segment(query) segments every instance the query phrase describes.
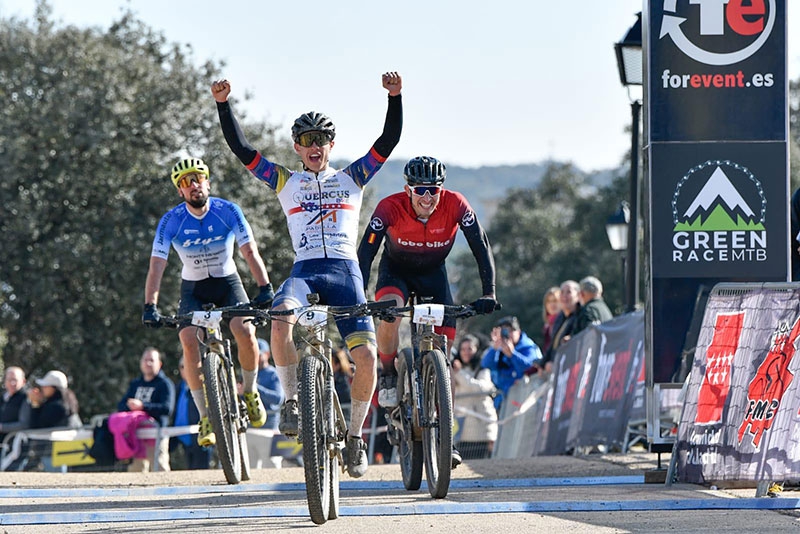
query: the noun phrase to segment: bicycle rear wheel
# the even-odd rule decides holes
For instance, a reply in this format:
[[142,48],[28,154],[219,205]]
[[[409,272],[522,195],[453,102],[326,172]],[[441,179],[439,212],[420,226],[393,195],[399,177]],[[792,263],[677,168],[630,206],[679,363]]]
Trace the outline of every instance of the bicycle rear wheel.
[[332,485],[331,472],[333,465],[333,459],[327,448],[326,429],[326,412],[325,383],[322,362],[311,356],[305,356],[300,362],[299,399],[301,410],[301,419],[300,430],[303,447],[303,458],[308,508],[312,521],[316,524],[323,524],[327,521],[330,510],[331,489]]
[[423,465],[423,455],[422,442],[415,438],[413,430],[414,406],[412,383],[413,377],[410,371],[413,367],[413,355],[406,356],[400,355],[397,360],[398,365],[397,393],[399,404],[400,419],[394,423],[399,424],[397,430],[399,439],[398,448],[398,454],[404,486],[408,490],[418,490],[421,485]]
[[238,424],[236,413],[238,399],[234,389],[233,378],[220,354],[213,352],[207,352],[202,363],[208,407],[208,416],[216,436],[216,443],[217,451],[226,480],[230,484],[238,484],[241,479],[241,451],[239,443]]
[[452,467],[453,429],[452,398],[448,367],[443,352],[437,349],[424,354],[422,370],[423,380],[422,388],[424,415],[427,421],[423,426],[423,442],[428,490],[433,498],[444,498],[448,493]]

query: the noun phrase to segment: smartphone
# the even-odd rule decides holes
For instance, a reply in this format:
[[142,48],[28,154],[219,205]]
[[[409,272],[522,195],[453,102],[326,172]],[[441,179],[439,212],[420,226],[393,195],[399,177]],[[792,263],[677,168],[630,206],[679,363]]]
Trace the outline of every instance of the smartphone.
[[509,328],[505,327],[502,327],[501,330],[501,337],[504,339],[509,339],[510,337],[510,332]]

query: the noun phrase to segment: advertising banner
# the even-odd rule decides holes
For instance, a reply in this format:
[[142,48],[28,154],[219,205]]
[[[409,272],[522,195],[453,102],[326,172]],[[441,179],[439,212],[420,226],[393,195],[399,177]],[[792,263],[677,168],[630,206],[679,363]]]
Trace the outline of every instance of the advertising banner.
[[646,148],[648,156],[646,216],[649,220],[648,269],[649,312],[646,326],[653,382],[670,382],[680,364],[681,351],[699,288],[722,281],[788,281],[788,113],[786,57],[786,0],[650,0],[646,14]]
[[778,481],[800,478],[800,378],[800,357],[796,357],[800,326],[800,289],[772,289],[764,288],[741,292],[731,291],[712,294],[707,305],[691,375],[688,382],[674,450],[678,479],[685,482],[704,483],[735,480]]

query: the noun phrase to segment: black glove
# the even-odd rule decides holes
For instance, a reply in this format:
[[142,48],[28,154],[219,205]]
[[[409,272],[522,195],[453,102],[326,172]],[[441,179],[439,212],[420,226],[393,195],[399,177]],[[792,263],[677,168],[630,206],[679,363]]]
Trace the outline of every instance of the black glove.
[[156,304],[148,303],[144,305],[142,319],[143,324],[147,327],[152,328],[159,328],[162,326],[161,317]]
[[274,297],[274,291],[270,282],[265,285],[259,287],[259,292],[257,296],[251,300],[251,304],[256,308],[265,309],[270,307],[273,301]]
[[487,297],[482,297],[472,303],[471,305],[475,310],[477,314],[487,314],[491,313],[497,309],[498,305],[497,301],[493,298]]

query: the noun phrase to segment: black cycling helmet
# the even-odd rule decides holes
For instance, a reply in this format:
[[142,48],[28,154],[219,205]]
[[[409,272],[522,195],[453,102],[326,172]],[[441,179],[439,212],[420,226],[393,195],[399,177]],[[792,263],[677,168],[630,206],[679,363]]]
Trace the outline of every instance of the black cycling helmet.
[[335,125],[329,117],[319,112],[310,111],[297,118],[292,126],[291,133],[293,140],[297,142],[300,135],[307,132],[316,131],[324,132],[333,140],[335,136]]
[[411,158],[404,168],[404,177],[409,185],[440,185],[446,180],[446,168],[444,164],[435,158],[426,156]]

